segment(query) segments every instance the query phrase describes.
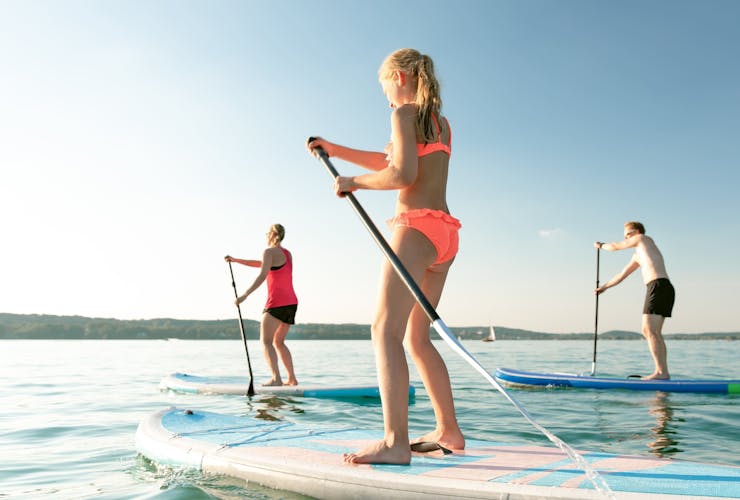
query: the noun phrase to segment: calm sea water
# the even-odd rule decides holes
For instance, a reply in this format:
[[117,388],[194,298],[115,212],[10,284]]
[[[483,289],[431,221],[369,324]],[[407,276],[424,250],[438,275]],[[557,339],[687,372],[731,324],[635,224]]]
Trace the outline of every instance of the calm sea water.
[[[187,395],[159,392],[158,381],[174,370],[203,375],[246,373],[246,358],[240,341],[190,341],[2,340],[0,344],[0,498],[110,498],[194,499],[203,498],[297,499],[306,497],[261,488],[228,478],[207,476],[191,471],[159,469],[134,451],[134,436],[138,423],[149,413],[174,405],[307,423],[328,421],[369,428],[381,428],[380,404],[297,398]],[[653,392],[562,390],[511,390],[515,396],[539,423],[577,449],[670,457],[678,459],[740,465],[740,397],[733,395],[667,394]],[[443,343],[438,343],[453,378],[459,421],[468,438],[551,445],[549,441],[521,417],[516,409]],[[464,344],[484,366],[492,371],[498,366],[529,370],[590,371],[592,343],[584,341],[499,341],[492,343],[469,341]],[[290,344],[300,382],[326,384],[375,382],[370,341],[295,341]],[[740,378],[738,359],[740,343],[725,341],[669,341],[669,361],[674,378]],[[644,341],[604,341],[599,344],[597,374],[620,376],[651,372],[651,362]],[[414,368],[411,381],[417,386],[417,396],[409,411],[412,436],[428,431],[433,424],[432,410]],[[257,383],[264,380],[265,366],[256,344],[252,343],[251,357]]]

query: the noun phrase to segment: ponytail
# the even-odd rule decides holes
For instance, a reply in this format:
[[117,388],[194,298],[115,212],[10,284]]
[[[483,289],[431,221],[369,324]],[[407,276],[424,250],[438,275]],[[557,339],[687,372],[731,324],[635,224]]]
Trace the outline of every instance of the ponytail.
[[434,117],[439,117],[442,106],[440,86],[435,74],[433,61],[428,55],[422,54],[414,49],[405,48],[397,50],[387,57],[381,66],[379,73],[381,79],[388,78],[392,72],[397,70],[408,74],[417,79],[415,102],[418,108],[418,113],[416,126],[425,142],[431,142],[435,140],[436,128],[433,122]]
[[441,111],[441,104],[440,87],[434,73],[434,67],[432,59],[427,55],[421,55],[418,63],[416,103],[419,109],[419,114],[417,120],[417,128],[420,130],[425,141],[430,142],[435,140],[435,136],[436,128],[433,123],[433,116],[438,117]]

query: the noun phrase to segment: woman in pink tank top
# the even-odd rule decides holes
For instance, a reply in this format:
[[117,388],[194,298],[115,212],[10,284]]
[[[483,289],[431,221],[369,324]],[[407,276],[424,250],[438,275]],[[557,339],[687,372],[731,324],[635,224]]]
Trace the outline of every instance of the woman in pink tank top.
[[[298,301],[293,287],[292,276],[292,254],[280,245],[286,233],[282,224],[273,224],[267,233],[268,248],[264,250],[262,260],[250,260],[234,258],[227,255],[224,260],[252,267],[260,267],[260,272],[250,287],[236,299],[236,305],[240,304],[266,280],[268,292],[261,322],[260,335],[264,355],[272,375],[271,380],[263,385],[269,386],[298,384],[294,371],[292,356],[285,342],[290,325],[294,324]],[[288,376],[287,381],[283,384],[278,364],[278,355],[285,366]]]

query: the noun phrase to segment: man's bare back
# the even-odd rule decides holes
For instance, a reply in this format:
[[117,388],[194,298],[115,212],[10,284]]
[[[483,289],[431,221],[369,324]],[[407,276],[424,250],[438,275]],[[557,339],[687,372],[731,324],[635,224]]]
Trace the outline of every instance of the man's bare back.
[[641,234],[636,234],[628,240],[635,240],[635,252],[632,259],[640,266],[644,283],[646,284],[658,278],[668,278],[662,254],[656,245],[653,239],[648,236]]

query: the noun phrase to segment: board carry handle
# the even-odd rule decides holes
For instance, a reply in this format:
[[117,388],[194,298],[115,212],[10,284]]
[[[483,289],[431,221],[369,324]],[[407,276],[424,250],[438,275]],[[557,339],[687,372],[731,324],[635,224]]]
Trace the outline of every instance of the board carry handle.
[[[487,380],[537,429],[541,432],[576,463],[591,481],[596,489],[608,498],[615,498],[609,486],[604,480],[573,448],[535,421],[526,409],[511,395],[500,384],[461,344],[452,333],[418,286],[352,192],[342,193],[360,218],[371,235],[427,316],[431,322],[434,329],[447,344]],[[334,179],[339,178],[339,173],[333,165],[325,149],[319,147],[311,149],[316,153],[319,160]],[[315,137],[308,137],[307,144],[316,139]]]

